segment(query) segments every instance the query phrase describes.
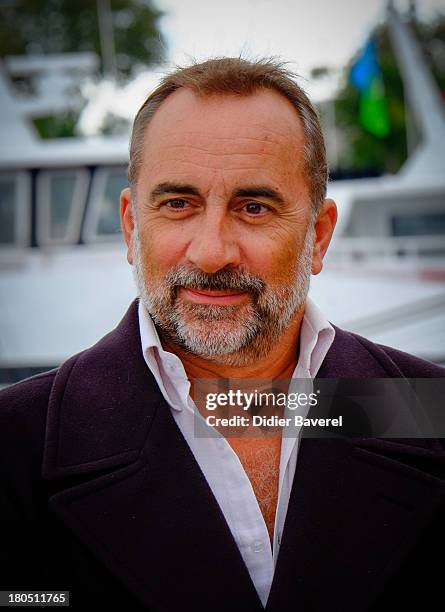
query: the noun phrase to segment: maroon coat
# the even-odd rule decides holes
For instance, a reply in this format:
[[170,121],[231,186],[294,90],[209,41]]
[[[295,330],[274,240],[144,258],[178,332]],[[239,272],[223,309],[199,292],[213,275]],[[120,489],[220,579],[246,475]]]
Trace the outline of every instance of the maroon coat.
[[[91,348],[69,359],[60,368],[24,381],[0,393],[1,466],[0,589],[70,589],[72,608],[85,609],[149,610],[159,612],[260,612],[262,607],[221,510],[144,361],[141,351],[136,306],[134,302],[119,326]],[[437,440],[401,440],[302,439],[278,561],[267,610],[309,612],[419,611],[444,609],[443,576],[445,478],[443,449]],[[335,340],[320,370],[319,377],[443,377],[444,371],[437,366],[337,329]]]

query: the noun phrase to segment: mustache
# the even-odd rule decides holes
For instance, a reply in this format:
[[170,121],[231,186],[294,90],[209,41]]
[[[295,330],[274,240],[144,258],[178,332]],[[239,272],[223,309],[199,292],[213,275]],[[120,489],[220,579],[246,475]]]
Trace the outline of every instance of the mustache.
[[207,273],[197,269],[193,269],[186,266],[177,266],[169,271],[165,277],[165,282],[175,296],[179,288],[184,288],[200,290],[226,290],[244,292],[249,292],[256,300],[265,289],[266,285],[261,278],[246,271],[238,270],[234,268],[224,268],[214,273]]

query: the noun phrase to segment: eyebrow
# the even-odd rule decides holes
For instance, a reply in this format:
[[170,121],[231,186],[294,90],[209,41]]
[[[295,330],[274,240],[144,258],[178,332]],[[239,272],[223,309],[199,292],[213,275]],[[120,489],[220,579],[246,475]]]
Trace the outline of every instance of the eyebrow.
[[249,197],[254,198],[259,197],[266,198],[275,202],[282,205],[286,203],[280,193],[274,189],[266,186],[254,187],[249,187],[243,188],[236,190],[232,193],[232,197]]
[[169,182],[164,182],[159,184],[151,191],[150,195],[152,199],[171,193],[199,196],[201,195],[198,189],[188,184],[184,184]]
[[[243,197],[254,198],[259,197],[266,198],[273,201],[278,204],[283,205],[285,204],[285,200],[278,191],[267,186],[252,186],[237,189],[232,192],[231,198],[239,198]],[[150,194],[152,200],[167,194],[178,194],[191,195],[201,197],[201,192],[195,187],[189,184],[185,184],[173,182],[162,182],[155,187]]]

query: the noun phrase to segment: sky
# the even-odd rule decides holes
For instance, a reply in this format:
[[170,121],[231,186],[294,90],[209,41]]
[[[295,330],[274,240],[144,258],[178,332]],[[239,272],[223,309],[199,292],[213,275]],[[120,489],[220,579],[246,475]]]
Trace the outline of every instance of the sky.
[[[156,5],[166,13],[159,23],[167,44],[168,65],[188,63],[192,57],[199,60],[218,55],[242,55],[247,58],[262,56],[278,56],[289,63],[288,67],[301,77],[300,84],[315,102],[330,96],[337,85],[341,69],[363,44],[374,26],[384,18],[387,1],[381,0],[154,0]],[[112,84],[103,84],[95,94],[96,103],[88,108],[82,119],[82,126],[87,132],[94,129],[104,108],[112,99],[114,112],[123,116],[132,117],[146,96],[156,85],[165,67],[159,70],[141,75],[124,90],[114,91]],[[437,12],[445,12],[445,0],[418,0],[417,9],[420,16],[428,17]],[[325,66],[332,68],[332,76],[317,82],[310,78],[311,68]],[[396,0],[395,5],[405,10],[409,4],[408,0]]]
[[168,43],[169,55],[174,61],[185,62],[190,55],[199,59],[215,55],[235,55],[260,56],[278,55],[291,62],[295,71],[307,77],[312,67],[320,65],[341,66],[361,43],[371,27],[382,16],[382,2],[378,0],[226,0],[222,2],[206,2],[202,0],[158,0],[158,6],[168,13],[161,24]]

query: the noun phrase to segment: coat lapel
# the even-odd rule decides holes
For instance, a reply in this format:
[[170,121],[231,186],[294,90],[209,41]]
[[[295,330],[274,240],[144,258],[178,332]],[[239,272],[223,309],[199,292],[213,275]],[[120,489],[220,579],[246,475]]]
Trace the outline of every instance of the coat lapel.
[[72,359],[61,367],[57,375],[50,399],[43,473],[59,491],[50,498],[49,506],[109,570],[151,609],[177,612],[188,601],[196,611],[261,610],[262,606],[222,513],[207,483],[144,362],[140,349],[136,310],[134,303],[120,326],[91,349]]

